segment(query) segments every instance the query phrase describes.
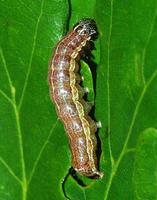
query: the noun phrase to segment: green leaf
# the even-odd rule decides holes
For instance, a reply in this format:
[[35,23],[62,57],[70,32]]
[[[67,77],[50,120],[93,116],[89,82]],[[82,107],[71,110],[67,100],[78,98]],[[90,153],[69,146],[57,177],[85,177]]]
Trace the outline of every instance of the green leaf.
[[[101,200],[138,199],[137,192],[144,199],[156,199],[154,183],[147,187],[139,173],[139,169],[145,169],[142,173],[142,177],[147,177],[149,181],[153,180],[152,171],[146,171],[147,166],[155,170],[156,161],[154,156],[151,161],[144,165],[147,160],[146,156],[153,151],[153,145],[156,141],[156,130],[147,128],[155,128],[157,123],[157,106],[156,102],[157,96],[157,44],[157,1],[153,0],[148,1],[144,0],[123,1],[103,0],[71,1],[62,0],[58,1],[52,0],[43,1],[17,0],[0,1],[0,103],[0,199],[7,200],[60,200],[65,199],[64,193],[73,200]],[[71,27],[79,20],[85,17],[94,18],[98,26],[99,36],[95,42],[96,50],[93,51],[94,61],[97,65],[96,70],[96,81],[91,82],[91,76],[88,65],[83,73],[90,80],[87,84],[93,92],[92,85],[96,86],[95,101],[95,119],[102,122],[102,128],[98,131],[101,142],[100,170],[105,173],[103,179],[93,180],[81,177],[79,178],[86,183],[87,187],[82,187],[70,176],[66,177],[71,166],[71,155],[68,146],[68,140],[62,124],[58,119],[53,105],[50,99],[47,77],[49,60],[54,46],[67,31],[67,27]],[[138,140],[140,133],[146,130],[142,135],[147,144],[143,146],[142,139]],[[140,188],[139,183],[143,184],[143,188]],[[93,72],[92,66],[89,66]],[[150,152],[147,151],[150,146]]]
[[135,157],[134,176],[133,175],[135,186],[135,199],[144,199],[142,200],[151,199],[156,199],[157,193],[156,187],[157,183],[157,178],[156,180],[157,174],[157,130],[152,128],[149,128],[144,131],[139,138],[138,144],[137,147],[137,151]]
[[[69,13],[68,8],[68,3],[64,1],[2,1],[0,3],[1,14],[0,23],[0,43],[1,47],[0,56],[0,80],[1,84],[0,89],[0,176],[0,199],[7,200],[17,200],[36,199],[41,200],[60,199],[64,199],[61,183],[70,165],[70,154],[68,148],[68,142],[62,125],[57,119],[57,115],[49,97],[48,78],[48,65],[53,47],[66,31],[67,21]],[[60,163],[64,162],[64,166]]]
[[92,74],[90,69],[87,63],[83,62],[81,62],[81,67],[80,74],[81,74],[83,78],[82,87],[86,88],[87,90],[87,95],[88,93],[87,97],[89,102],[93,103],[94,99],[94,90],[93,85]]

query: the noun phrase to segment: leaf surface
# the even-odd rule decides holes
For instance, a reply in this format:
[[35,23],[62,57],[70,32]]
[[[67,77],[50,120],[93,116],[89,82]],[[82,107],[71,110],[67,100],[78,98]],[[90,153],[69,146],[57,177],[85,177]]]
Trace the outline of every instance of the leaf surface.
[[134,171],[133,180],[135,187],[135,199],[156,199],[157,192],[156,190],[157,178],[156,180],[157,174],[157,130],[153,128],[151,128],[144,130],[144,131],[140,136],[138,140],[137,150],[135,156],[135,160]]

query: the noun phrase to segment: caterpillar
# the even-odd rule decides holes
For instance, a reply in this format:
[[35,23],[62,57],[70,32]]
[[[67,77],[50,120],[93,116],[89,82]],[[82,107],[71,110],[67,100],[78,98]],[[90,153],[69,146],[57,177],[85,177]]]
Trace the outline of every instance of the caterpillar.
[[90,110],[89,102],[86,102],[83,98],[85,93],[84,89],[80,86],[81,81],[81,77],[79,73],[79,61],[80,61],[83,50],[89,43],[89,41],[94,41],[98,33],[96,24],[94,20],[87,18],[79,21],[68,34],[64,37],[59,42],[56,46],[50,62],[49,71],[49,78],[50,94],[53,102],[54,102],[58,116],[63,121],[65,129],[68,135],[70,143],[70,147],[72,155],[72,165],[76,172],[84,176],[90,177],[94,177],[98,178],[103,176],[103,173],[99,172],[98,167],[98,163],[96,154],[97,142],[95,134],[99,126],[88,114]]

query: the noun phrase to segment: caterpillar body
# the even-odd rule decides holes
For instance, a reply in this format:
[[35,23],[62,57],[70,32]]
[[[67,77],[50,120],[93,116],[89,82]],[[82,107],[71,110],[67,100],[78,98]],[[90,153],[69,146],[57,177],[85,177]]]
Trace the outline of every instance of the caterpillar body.
[[50,93],[52,100],[55,104],[57,113],[60,119],[63,121],[65,129],[68,135],[70,143],[70,147],[72,154],[72,165],[75,170],[79,173],[84,176],[90,177],[94,177],[98,178],[104,176],[98,169],[98,163],[96,154],[97,142],[96,138],[95,133],[98,127],[96,122],[89,117],[88,113],[90,109],[87,102],[83,99],[84,89],[80,86],[81,78],[78,72],[79,68],[79,61],[81,57],[81,53],[83,48],[87,45],[88,41],[94,40],[94,39],[97,34],[97,29],[95,21],[90,19],[83,19],[77,23],[74,27],[57,45],[52,56],[49,68],[49,77]]

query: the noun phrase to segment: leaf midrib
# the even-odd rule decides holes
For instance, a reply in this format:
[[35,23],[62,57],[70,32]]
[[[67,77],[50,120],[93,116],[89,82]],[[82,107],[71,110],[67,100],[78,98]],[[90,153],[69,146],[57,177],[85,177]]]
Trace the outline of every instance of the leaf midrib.
[[25,164],[23,148],[22,134],[20,124],[19,118],[19,114],[16,103],[15,96],[15,91],[16,93],[14,86],[13,86],[11,78],[8,70],[6,62],[2,49],[0,49],[0,53],[4,67],[7,77],[12,99],[10,99],[1,89],[1,94],[10,102],[13,108],[15,115],[17,130],[19,140],[20,156],[21,160],[22,176],[22,180],[20,180],[9,166],[1,156],[0,162],[1,160],[1,162],[6,168],[11,175],[21,184],[22,188],[22,196],[23,200],[26,200],[27,196],[26,194],[27,186],[26,172],[25,168]]
[[[32,66],[32,62],[36,45],[37,36],[39,24],[43,13],[44,1],[44,0],[41,3],[41,7],[39,16],[37,19],[33,40],[33,44],[30,58],[28,68],[27,74],[25,79],[23,88],[21,96],[18,107],[16,101],[16,93],[15,95],[16,90],[13,85],[6,62],[2,49],[0,47],[0,53],[2,60],[7,77],[8,81],[8,86],[9,84],[11,94],[11,98],[0,89],[0,93],[13,107],[13,108],[15,115],[17,130],[19,141],[19,145],[20,151],[22,175],[22,179],[21,181],[10,167],[5,161],[2,157],[0,157],[0,161],[5,167],[8,171],[22,187],[22,199],[25,200],[27,199],[27,189],[28,189],[26,173],[24,155],[23,144],[22,133],[20,125],[19,111],[22,105],[23,100],[27,85]],[[37,158],[40,158],[41,152],[43,152],[44,149],[46,145],[46,142],[45,142],[41,149]],[[33,174],[34,172],[34,170],[37,164],[38,163],[34,163],[34,165],[32,169]],[[50,137],[51,135],[51,131],[49,135]]]

